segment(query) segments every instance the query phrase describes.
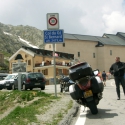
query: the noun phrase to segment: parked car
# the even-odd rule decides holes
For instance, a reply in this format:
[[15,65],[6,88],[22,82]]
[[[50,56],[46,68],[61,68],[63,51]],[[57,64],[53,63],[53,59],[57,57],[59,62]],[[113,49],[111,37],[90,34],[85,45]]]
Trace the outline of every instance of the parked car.
[[[22,73],[21,76],[21,89],[25,90],[29,89],[32,90],[34,88],[41,88],[41,90],[44,90],[45,88],[46,80],[45,76],[41,73]],[[13,90],[18,89],[18,76],[13,80],[15,81],[7,81],[5,86],[6,86],[7,89],[12,89]]]
[[0,73],[0,81],[3,80],[4,80],[4,78],[9,74],[7,73]]
[[16,76],[17,78],[18,73],[12,73],[14,74],[9,74],[3,79],[5,80],[1,80],[0,83],[0,90],[4,89],[5,87],[6,82],[10,81],[9,82],[15,81],[14,80]]

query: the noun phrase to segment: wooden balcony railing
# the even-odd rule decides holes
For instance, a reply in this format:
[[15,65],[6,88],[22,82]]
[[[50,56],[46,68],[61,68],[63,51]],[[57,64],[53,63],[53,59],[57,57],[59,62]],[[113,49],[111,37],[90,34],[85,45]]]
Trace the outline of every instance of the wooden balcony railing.
[[[45,66],[54,65],[50,63],[44,63],[44,65],[41,64],[43,63],[37,63],[36,62],[35,67],[40,67]],[[68,63],[64,63],[66,64],[64,65],[61,63],[56,62],[56,65],[61,66],[70,66],[68,67],[72,66]]]

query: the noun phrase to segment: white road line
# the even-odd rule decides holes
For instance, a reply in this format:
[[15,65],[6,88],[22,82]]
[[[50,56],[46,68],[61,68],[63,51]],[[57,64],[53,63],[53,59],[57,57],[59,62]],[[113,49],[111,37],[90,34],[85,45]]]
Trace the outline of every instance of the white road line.
[[114,86],[113,82],[110,82],[111,86]]
[[[85,111],[84,110],[84,106],[81,106],[80,110],[80,114],[75,124],[76,125],[84,125],[86,120],[87,108],[86,106]],[[83,111],[84,111],[84,112],[83,113]]]

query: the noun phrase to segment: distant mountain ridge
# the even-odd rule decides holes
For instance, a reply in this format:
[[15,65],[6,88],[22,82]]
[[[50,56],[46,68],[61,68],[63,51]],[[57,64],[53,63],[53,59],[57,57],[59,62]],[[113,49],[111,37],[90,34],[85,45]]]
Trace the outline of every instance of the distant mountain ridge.
[[17,25],[19,26],[7,25],[0,23],[0,52],[5,52],[10,54],[11,56],[14,53],[23,46],[26,45],[24,46],[29,46],[29,45],[22,41],[21,41],[20,37],[21,38],[27,41],[31,44],[38,47],[38,48],[42,49],[44,48],[42,35],[43,33],[42,31],[34,27],[29,26]]

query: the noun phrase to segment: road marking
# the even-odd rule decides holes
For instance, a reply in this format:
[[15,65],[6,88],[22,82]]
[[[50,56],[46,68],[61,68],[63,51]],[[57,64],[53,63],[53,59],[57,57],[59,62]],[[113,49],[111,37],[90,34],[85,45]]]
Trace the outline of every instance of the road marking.
[[76,125],[84,125],[86,120],[87,108],[86,106],[85,111],[84,110],[84,106],[81,106],[80,110],[80,114],[75,124]]
[[111,86],[114,86],[113,82],[110,82]]

